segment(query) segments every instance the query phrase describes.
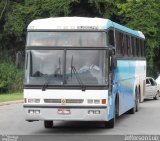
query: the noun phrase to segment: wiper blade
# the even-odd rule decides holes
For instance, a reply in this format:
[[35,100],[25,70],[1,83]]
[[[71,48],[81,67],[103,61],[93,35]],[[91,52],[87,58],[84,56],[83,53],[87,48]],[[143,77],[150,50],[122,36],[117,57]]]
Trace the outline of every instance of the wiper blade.
[[86,88],[83,83],[76,69],[73,65],[73,57],[72,55],[71,64],[71,79],[72,77],[72,73],[73,71],[79,84],[80,84],[83,92],[84,90],[85,92]]
[[[47,89],[49,82],[49,78],[47,74],[46,80],[47,81],[43,84],[42,89],[42,91],[45,91]],[[42,76],[45,77],[46,75]]]

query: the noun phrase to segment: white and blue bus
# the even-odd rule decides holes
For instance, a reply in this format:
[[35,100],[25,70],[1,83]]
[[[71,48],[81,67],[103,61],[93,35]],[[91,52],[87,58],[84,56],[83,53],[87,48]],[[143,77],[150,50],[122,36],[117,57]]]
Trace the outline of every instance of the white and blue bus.
[[134,114],[138,109],[138,104],[143,101],[145,86],[146,68],[145,49],[144,42],[145,38],[142,32],[133,30],[106,19],[98,18],[72,17],[60,17],[58,18],[50,18],[34,20],[28,25],[27,32],[25,63],[24,99],[25,119],[28,121],[44,121],[45,128],[49,128],[53,127],[53,121],[100,121],[104,122],[105,127],[113,128],[115,124],[115,118],[126,112]]

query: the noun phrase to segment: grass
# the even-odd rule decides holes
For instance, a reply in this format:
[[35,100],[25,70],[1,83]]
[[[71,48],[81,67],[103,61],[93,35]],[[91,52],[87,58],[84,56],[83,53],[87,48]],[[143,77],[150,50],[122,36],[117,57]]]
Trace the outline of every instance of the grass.
[[22,100],[23,98],[23,94],[21,93],[10,93],[8,94],[0,94],[0,102],[14,101],[18,100]]

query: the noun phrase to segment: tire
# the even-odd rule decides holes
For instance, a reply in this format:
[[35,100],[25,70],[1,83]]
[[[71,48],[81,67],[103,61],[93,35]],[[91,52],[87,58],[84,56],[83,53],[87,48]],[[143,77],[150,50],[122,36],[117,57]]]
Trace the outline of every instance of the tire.
[[140,111],[139,110],[140,97],[140,93],[138,89],[137,91],[136,96],[136,112]]
[[135,105],[133,108],[128,111],[129,114],[135,114],[136,110],[136,109]]
[[47,128],[52,128],[53,126],[53,121],[44,121],[44,127]]
[[118,107],[117,101],[116,99],[114,110],[114,115],[112,119],[108,121],[105,121],[105,128],[114,128],[116,120],[116,119],[118,116],[116,112],[118,110],[116,110]]
[[135,100],[134,107],[129,110],[128,113],[131,114],[135,114],[135,112],[138,112],[139,108],[139,101],[138,90],[136,88],[135,93]]
[[156,100],[160,99],[159,98],[159,90],[154,98]]
[[106,121],[105,122],[105,128],[114,128],[115,124],[115,118],[110,119],[112,120]]

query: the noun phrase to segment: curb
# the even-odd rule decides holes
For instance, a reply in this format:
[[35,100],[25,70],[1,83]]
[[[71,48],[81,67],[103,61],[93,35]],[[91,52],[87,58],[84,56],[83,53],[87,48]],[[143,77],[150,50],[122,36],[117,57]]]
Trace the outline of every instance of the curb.
[[13,104],[23,103],[25,101],[23,100],[15,100],[17,101],[13,101],[1,102],[0,105],[1,106]]

